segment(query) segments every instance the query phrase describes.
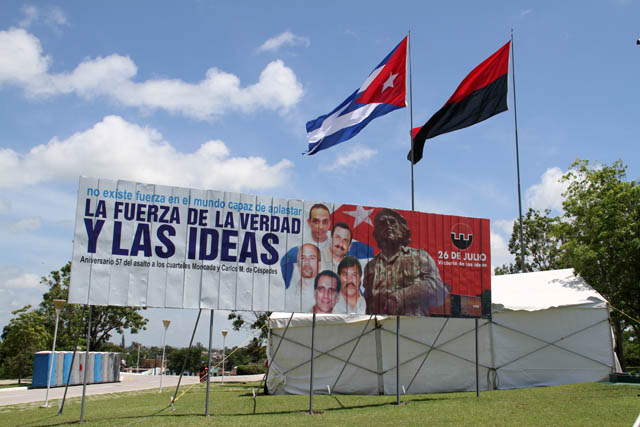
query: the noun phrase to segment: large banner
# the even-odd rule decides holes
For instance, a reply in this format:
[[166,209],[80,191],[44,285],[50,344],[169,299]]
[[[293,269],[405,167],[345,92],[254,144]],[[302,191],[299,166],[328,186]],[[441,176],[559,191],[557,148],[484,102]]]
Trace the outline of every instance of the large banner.
[[377,314],[423,316],[477,317],[490,314],[490,237],[489,220],[342,204],[283,199],[261,196],[82,177],[79,186],[69,301],[80,304],[264,311]]

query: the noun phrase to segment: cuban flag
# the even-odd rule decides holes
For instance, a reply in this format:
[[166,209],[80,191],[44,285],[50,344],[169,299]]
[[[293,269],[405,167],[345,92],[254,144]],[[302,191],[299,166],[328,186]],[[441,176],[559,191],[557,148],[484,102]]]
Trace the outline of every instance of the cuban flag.
[[348,140],[356,135],[372,120],[397,109],[406,107],[406,73],[407,37],[405,37],[371,73],[362,86],[353,93],[335,109],[329,113],[306,123],[309,146],[304,155],[311,155],[340,143]]

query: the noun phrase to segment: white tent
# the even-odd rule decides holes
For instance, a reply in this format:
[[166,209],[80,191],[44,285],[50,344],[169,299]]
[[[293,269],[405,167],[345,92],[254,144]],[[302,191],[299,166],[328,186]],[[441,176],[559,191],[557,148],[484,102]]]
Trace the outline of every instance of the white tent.
[[[611,372],[620,371],[614,351],[607,302],[581,278],[574,275],[571,269],[492,277],[492,321],[480,319],[478,323],[478,359],[481,390],[553,385],[605,380]],[[315,335],[314,392],[331,392],[347,394],[396,394],[396,317],[381,316],[317,315]],[[407,393],[419,393],[475,390],[475,319],[461,319],[402,317],[400,321],[400,386]],[[312,315],[276,313],[270,319],[270,335],[268,349],[270,368],[267,384],[270,393],[308,394],[309,390]]]

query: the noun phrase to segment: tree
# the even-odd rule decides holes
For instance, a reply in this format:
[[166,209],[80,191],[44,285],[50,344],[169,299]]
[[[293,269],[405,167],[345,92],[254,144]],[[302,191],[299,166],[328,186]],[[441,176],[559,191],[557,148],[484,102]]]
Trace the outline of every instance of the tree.
[[254,330],[260,329],[260,334],[257,338],[259,339],[261,346],[268,337],[268,331],[267,322],[272,312],[252,312],[253,317],[250,325],[247,325],[249,321],[241,314],[235,311],[228,314],[228,319],[233,321],[232,326],[234,330],[238,331],[244,327],[248,327]]
[[206,362],[206,356],[202,355],[206,350],[199,342],[197,345],[190,348],[182,348],[180,349],[168,348],[166,353],[168,357],[167,365],[167,369],[172,372],[179,375],[181,372],[186,359],[185,371],[193,375],[198,374],[202,362]]
[[[139,308],[107,306],[93,306],[92,313],[92,321],[90,334],[91,338],[91,350],[99,351],[104,348],[114,332],[122,334],[127,330],[134,334],[141,330],[146,330],[147,319],[142,316]],[[38,310],[45,318],[45,327],[49,330],[53,330],[55,325],[55,310],[53,304],[54,299],[68,299],[71,266],[71,262],[69,262],[58,271],[52,271],[49,275],[42,278],[41,283],[47,285],[49,289],[43,296],[43,300],[40,304]],[[61,310],[56,348],[62,350],[73,350],[78,334],[86,337],[86,329],[88,322],[88,311],[81,306],[68,304]]]
[[542,213],[530,207],[522,221],[525,261],[524,270],[521,266],[520,221],[514,222],[513,231],[509,243],[509,251],[515,258],[515,262],[498,267],[494,270],[496,275],[549,270],[569,267],[568,261],[562,248],[562,241],[561,236],[558,232],[559,218],[550,217],[551,210],[547,209]]
[[562,179],[570,184],[564,195],[563,207],[565,212],[560,228],[564,241],[562,248],[566,253],[570,263],[578,274],[607,299],[612,306],[626,314],[626,317],[615,310],[611,314],[616,340],[616,351],[623,370],[626,365],[622,344],[624,340],[623,332],[626,326],[634,329],[636,342],[640,334],[640,324],[632,319],[640,319],[640,187],[636,181],[625,181],[627,167],[620,161],[613,162],[612,166],[592,164],[585,160],[576,160]]
[[[253,318],[249,328],[255,330],[260,330],[260,335],[253,338],[246,348],[247,361],[254,363],[262,363],[266,358],[266,349],[265,342],[268,337],[268,319],[272,312],[253,312]],[[236,312],[233,312],[228,315],[229,320],[233,320],[232,324],[234,330],[238,331],[244,327],[246,327],[248,322],[243,316],[243,315]],[[246,364],[244,363],[237,363],[234,365]]]
[[11,319],[8,325],[4,327],[2,334],[2,344],[0,347],[0,364],[4,366],[5,374],[12,376],[18,376],[18,384],[21,384],[21,379],[25,376],[31,375],[33,363],[33,353],[44,349],[47,342],[51,337],[44,325],[44,316],[36,310],[30,310],[31,306],[28,305],[18,310],[12,311],[12,313],[15,317]]

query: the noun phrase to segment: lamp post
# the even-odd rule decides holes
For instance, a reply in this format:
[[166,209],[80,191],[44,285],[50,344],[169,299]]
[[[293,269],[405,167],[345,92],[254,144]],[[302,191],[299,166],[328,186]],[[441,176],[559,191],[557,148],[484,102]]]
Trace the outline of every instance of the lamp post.
[[223,351],[222,370],[222,379],[221,383],[224,384],[225,361],[225,356],[226,340],[226,336],[228,332],[227,330],[222,330],[221,332],[223,336]]
[[166,336],[167,330],[170,324],[170,320],[163,320],[164,331],[163,342],[163,347],[162,358],[160,378],[160,387],[159,392],[162,392],[162,381],[164,373],[165,352],[166,344]]
[[48,396],[50,387],[52,371],[54,356],[55,358],[55,348],[56,344],[57,334],[59,315],[66,302],[65,300],[59,299],[55,299],[53,300],[56,316],[53,343],[50,361],[49,362],[49,368],[47,380],[47,388],[45,402],[41,407],[49,407],[48,402]]
[[141,343],[138,343],[138,351],[136,367],[136,373],[139,373],[139,363],[140,357]]

